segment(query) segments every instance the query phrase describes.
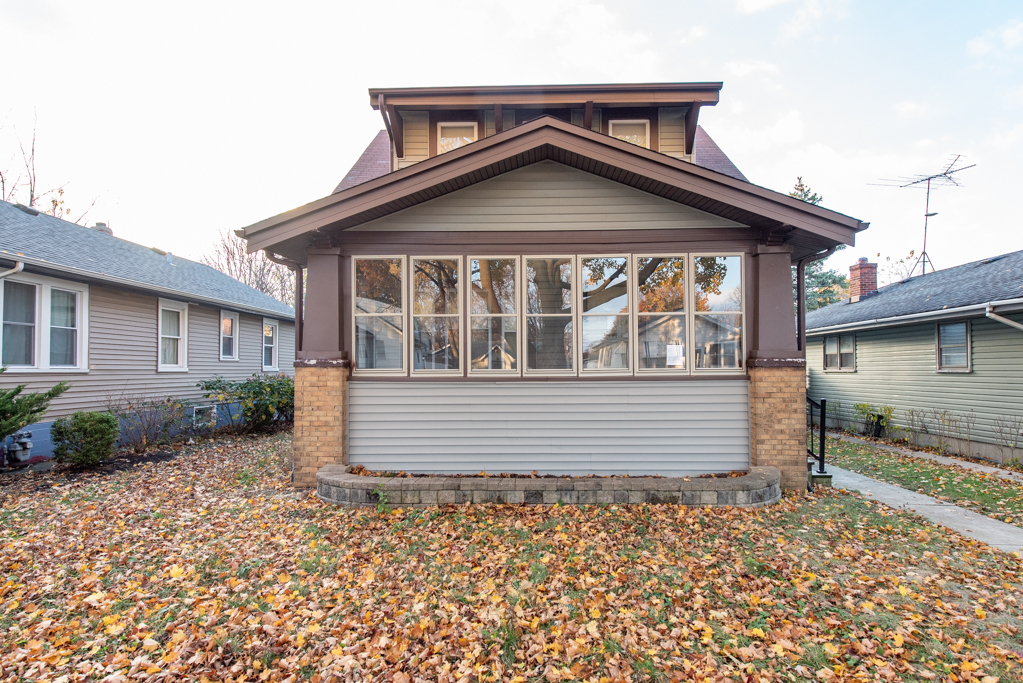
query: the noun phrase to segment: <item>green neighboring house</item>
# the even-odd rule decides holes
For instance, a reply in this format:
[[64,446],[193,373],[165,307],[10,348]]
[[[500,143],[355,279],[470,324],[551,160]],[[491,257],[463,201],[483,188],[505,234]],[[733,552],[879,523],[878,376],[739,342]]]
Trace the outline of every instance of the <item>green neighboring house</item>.
[[1023,458],[1023,250],[915,277],[877,289],[875,265],[862,259],[850,268],[850,298],[806,314],[808,397],[828,400],[829,425],[864,430],[866,425],[856,404],[871,404],[877,414],[883,405],[894,408],[892,424],[895,435],[960,453],[971,453],[1002,462],[1013,457]]

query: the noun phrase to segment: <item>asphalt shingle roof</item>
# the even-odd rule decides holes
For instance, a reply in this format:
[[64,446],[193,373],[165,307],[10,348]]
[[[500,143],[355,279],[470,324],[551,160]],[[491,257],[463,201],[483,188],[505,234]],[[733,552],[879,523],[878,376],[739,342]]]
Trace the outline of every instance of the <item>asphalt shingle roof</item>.
[[164,295],[206,301],[230,308],[293,319],[294,313],[291,307],[238,281],[208,266],[183,258],[159,253],[148,247],[42,213],[33,215],[7,202],[0,201],[0,258],[7,260],[26,260],[29,264],[58,271],[76,271],[77,277],[106,281],[123,286],[132,286]]
[[1023,251],[1017,251],[910,278],[881,288],[873,295],[854,303],[844,300],[808,313],[806,325],[808,331],[820,328],[937,311],[1012,299],[1023,298]]

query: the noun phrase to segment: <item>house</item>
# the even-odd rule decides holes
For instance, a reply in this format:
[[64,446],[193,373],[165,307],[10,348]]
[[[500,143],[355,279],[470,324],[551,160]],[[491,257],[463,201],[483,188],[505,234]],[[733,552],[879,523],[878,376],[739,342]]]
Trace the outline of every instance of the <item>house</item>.
[[386,126],[331,195],[239,230],[251,250],[261,249],[307,267],[308,296],[296,364],[295,484],[313,486],[319,466],[344,462],[374,470],[434,473],[505,473],[698,475],[772,464],[782,470],[784,486],[805,490],[805,370],[792,307],[791,266],[853,240],[866,223],[749,183],[697,123],[700,110],[717,104],[722,83],[644,84],[370,89],[369,98]]
[[830,425],[863,429],[863,420],[856,410],[856,404],[893,407],[893,430],[922,444],[1002,460],[1013,456],[1005,440],[1014,437],[1017,456],[1023,454],[1023,334],[1023,250],[909,278],[878,289],[877,266],[863,258],[850,268],[850,298],[807,314],[808,392],[813,399],[827,399]]
[[[5,371],[0,376],[2,390],[26,383],[28,392],[48,389],[60,381],[68,381],[72,388],[52,402],[47,421],[78,411],[99,411],[126,399],[155,398],[201,399],[197,382],[218,375],[236,380],[262,372],[293,372],[295,328],[292,308],[206,265],[115,237],[103,223],[91,228],[71,223],[20,205],[0,201],[0,309],[3,321],[0,344]],[[36,455],[49,455],[48,423],[31,426]]]

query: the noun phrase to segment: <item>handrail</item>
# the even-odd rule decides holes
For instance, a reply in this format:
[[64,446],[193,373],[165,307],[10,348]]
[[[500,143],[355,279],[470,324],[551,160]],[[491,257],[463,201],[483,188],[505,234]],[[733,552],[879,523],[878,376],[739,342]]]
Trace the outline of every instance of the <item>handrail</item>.
[[[826,474],[825,468],[826,450],[826,431],[827,409],[827,401],[823,397],[818,403],[807,396],[806,400],[810,408],[810,423],[811,429],[813,424],[813,409],[817,408],[819,417],[819,440],[816,454],[814,451],[812,433],[809,444],[807,448],[807,455],[818,460],[818,474]],[[808,461],[807,465],[808,471],[812,471],[812,464]],[[810,479],[808,477],[808,491],[811,487]]]

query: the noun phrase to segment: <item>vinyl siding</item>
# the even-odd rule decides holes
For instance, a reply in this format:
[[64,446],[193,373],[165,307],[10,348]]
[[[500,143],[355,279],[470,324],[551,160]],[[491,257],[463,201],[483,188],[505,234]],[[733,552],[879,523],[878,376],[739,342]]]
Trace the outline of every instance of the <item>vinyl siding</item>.
[[[92,285],[89,297],[89,371],[73,373],[19,373],[11,370],[0,375],[0,390],[27,383],[26,391],[46,390],[60,381],[69,381],[71,389],[54,401],[44,419],[48,421],[79,410],[91,411],[104,410],[111,403],[129,396],[155,398],[170,397],[197,400],[202,396],[196,385],[200,380],[219,375],[232,379],[240,379],[261,371],[261,349],[262,317],[241,313],[239,323],[239,361],[219,361],[220,308],[190,305],[188,312],[188,372],[157,372],[157,297]],[[290,322],[280,321],[281,371],[294,374],[294,325]]]
[[658,109],[658,150],[662,153],[680,159],[685,159],[685,115],[688,109],[687,107],[663,107]]
[[[489,137],[496,134],[495,114],[493,110],[488,110],[485,114],[485,119],[484,136]],[[515,110],[502,109],[503,126],[503,130],[508,130],[516,125],[515,120]]]
[[435,231],[517,231],[618,229],[717,228],[742,227],[741,224],[551,161],[543,161],[518,169],[458,191],[359,226],[351,231],[405,231],[421,229]]
[[682,476],[747,469],[749,464],[748,380],[700,381],[531,382],[525,383],[479,382],[350,382],[349,387],[349,462],[374,470],[434,473],[526,473],[583,475],[612,474]]
[[[972,319],[972,373],[948,373],[935,371],[936,331],[934,322],[902,327],[856,332],[856,372],[823,372],[823,338],[817,337],[807,341],[808,395],[814,399],[826,398],[829,403],[829,414],[834,414],[834,401],[840,402],[837,413],[844,426],[856,426],[858,422],[854,406],[858,403],[894,406],[894,425],[903,429],[907,424],[907,411],[911,409],[925,411],[925,422],[933,433],[931,410],[949,410],[957,417],[972,410],[977,419],[972,440],[992,444],[996,442],[995,421],[1002,416],[1023,417],[1023,331],[986,318]],[[1023,323],[1023,314],[1006,316]]]
[[428,112],[416,112],[406,111],[401,113],[403,124],[404,157],[398,160],[398,168],[404,168],[427,159],[429,155],[429,129]]

